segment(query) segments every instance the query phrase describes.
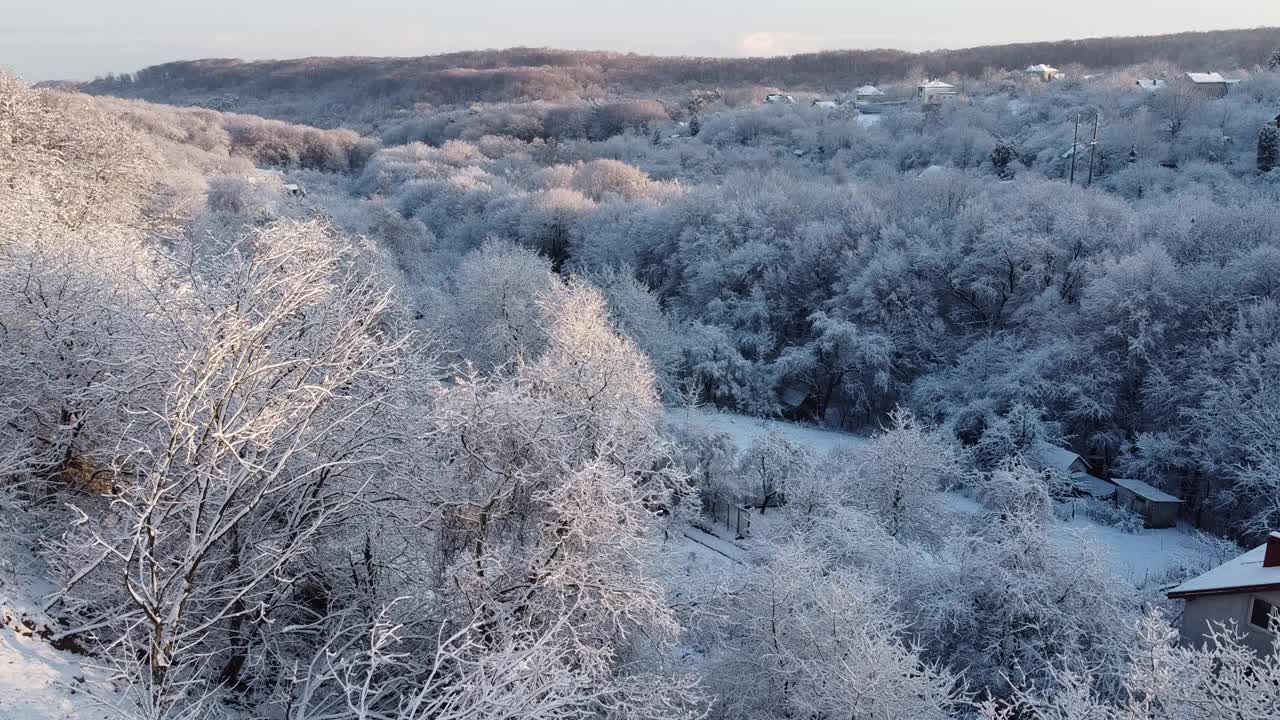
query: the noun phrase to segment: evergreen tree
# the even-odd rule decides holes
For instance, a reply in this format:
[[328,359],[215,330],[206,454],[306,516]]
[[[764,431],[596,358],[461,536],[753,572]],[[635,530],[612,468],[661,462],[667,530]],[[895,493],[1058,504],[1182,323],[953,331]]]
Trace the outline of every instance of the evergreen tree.
[[1274,71],[1276,70],[1280,70],[1280,49],[1276,49],[1268,58],[1267,63],[1268,68]]
[[696,137],[700,131],[701,127],[700,121],[696,115],[691,117],[689,124],[689,131],[690,137]]
[[993,167],[999,176],[1004,177],[1010,176],[1009,166],[1016,159],[1017,155],[1016,149],[1009,143],[1002,141],[993,149],[990,158]]
[[1268,172],[1280,164],[1280,130],[1274,125],[1269,124],[1263,127],[1259,135],[1257,154],[1257,163],[1258,171],[1262,173]]

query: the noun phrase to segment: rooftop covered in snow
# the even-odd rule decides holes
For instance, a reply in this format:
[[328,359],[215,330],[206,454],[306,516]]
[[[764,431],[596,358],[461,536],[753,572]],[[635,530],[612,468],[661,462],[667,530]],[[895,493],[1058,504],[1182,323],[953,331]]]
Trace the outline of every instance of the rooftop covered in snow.
[[1092,497],[1099,499],[1109,499],[1115,494],[1116,486],[1107,481],[1085,473],[1072,474],[1070,482],[1081,491]]
[[1193,83],[1201,85],[1228,84],[1234,84],[1240,81],[1226,78],[1219,72],[1189,72],[1185,74],[1189,80]]
[[1039,442],[1032,449],[1033,458],[1045,469],[1052,469],[1067,475],[1073,472],[1072,466],[1078,462],[1083,463],[1085,469],[1089,467],[1088,461],[1078,454],[1070,450],[1045,442]]
[[[1272,531],[1267,543],[1245,553],[1173,589],[1167,595],[1172,599],[1183,599],[1204,595],[1280,590],[1280,564],[1276,564],[1275,555],[1280,555],[1280,533]],[[1269,546],[1274,554],[1272,564],[1266,563]]]
[[1182,500],[1141,480],[1125,478],[1112,478],[1111,482],[1117,486],[1126,489],[1140,497],[1153,502],[1170,503],[1181,503]]

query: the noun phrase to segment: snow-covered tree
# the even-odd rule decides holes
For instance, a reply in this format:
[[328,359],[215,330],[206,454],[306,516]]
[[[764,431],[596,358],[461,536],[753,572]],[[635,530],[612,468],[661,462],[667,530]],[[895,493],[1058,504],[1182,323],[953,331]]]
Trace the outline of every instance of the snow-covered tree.
[[821,558],[795,541],[782,544],[752,574],[731,602],[730,617],[733,623],[723,661],[711,671],[712,681],[726,684],[725,711],[734,717],[850,717],[884,719],[906,717],[939,719],[950,717],[960,698],[958,678],[925,660],[905,639],[904,621],[892,608],[892,592],[863,574],[826,567]]
[[1133,590],[1114,575],[1100,549],[1082,538],[1063,545],[1054,540],[1052,518],[1042,511],[1007,508],[998,515],[981,517],[977,528],[964,535],[948,539],[932,564],[921,566],[907,596],[913,608],[912,629],[928,655],[951,667],[964,667],[971,683],[1003,696],[1017,689],[1048,686],[1054,668],[1094,673],[1103,682],[1112,681],[1120,671],[1125,639],[1123,628],[1132,627],[1131,608]]
[[[1100,718],[1106,720],[1137,720],[1147,718],[1177,717],[1198,720],[1258,720],[1273,717],[1280,695],[1280,651],[1261,656],[1243,643],[1238,629],[1228,626],[1213,629],[1204,647],[1177,647],[1178,634],[1158,611],[1146,614],[1137,624],[1137,632],[1126,652],[1126,668],[1120,693],[1110,693],[1095,687],[1089,673],[1059,669],[1053,673],[1054,684],[1045,690],[1024,689],[1017,692],[1011,703],[988,701],[980,705],[982,717],[991,720],[1026,717],[1038,720],[1065,720],[1069,718]],[[1279,639],[1274,650],[1280,650]]]
[[812,476],[814,469],[814,459],[809,448],[774,432],[758,438],[740,454],[737,463],[737,473],[741,483],[741,494],[758,506],[762,515],[771,506],[786,504],[789,484],[794,479]]
[[856,482],[851,484],[851,492],[856,501],[884,523],[892,536],[902,538],[917,537],[929,534],[939,510],[940,497],[946,481],[960,476],[962,469],[954,446],[934,431],[926,427],[907,410],[899,408],[891,413],[888,427],[869,442],[859,455],[860,464],[856,468]]
[[87,503],[73,532],[55,557],[64,579],[61,602],[118,655],[136,660],[146,695],[137,702],[149,717],[164,717],[219,684],[239,686],[248,667],[261,665],[263,623],[295,601],[307,554],[361,500],[369,500],[374,478],[387,473],[388,433],[378,423],[392,395],[387,384],[396,373],[403,340],[397,333],[389,296],[352,248],[319,225],[284,223],[261,229],[190,268],[195,284],[192,300],[168,308],[176,354],[151,366],[159,394],[133,398],[133,421],[116,443],[110,502]]

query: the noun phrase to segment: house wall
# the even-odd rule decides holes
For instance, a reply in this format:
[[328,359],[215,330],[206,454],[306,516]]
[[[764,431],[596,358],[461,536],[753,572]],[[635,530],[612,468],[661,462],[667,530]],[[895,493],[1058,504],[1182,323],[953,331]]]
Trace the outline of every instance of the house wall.
[[1223,97],[1228,94],[1229,86],[1225,83],[1198,83],[1192,82],[1189,78],[1183,77],[1176,82],[1182,86],[1200,94],[1206,97],[1215,98]]
[[1203,645],[1211,622],[1224,623],[1234,620],[1239,631],[1244,634],[1243,643],[1263,655],[1270,654],[1272,650],[1272,640],[1268,634],[1249,625],[1248,616],[1251,597],[1260,597],[1280,607],[1280,591],[1251,594],[1230,594],[1206,596],[1186,600],[1181,629],[1181,643],[1185,645]]
[[1151,512],[1147,515],[1148,526],[1154,528],[1166,528],[1176,526],[1180,504],[1176,503],[1148,503]]
[[1114,498],[1115,504],[1119,507],[1137,512],[1141,509],[1135,506],[1136,495],[1132,491],[1118,485],[1116,491]]
[[918,97],[928,103],[940,103],[954,100],[958,95],[957,89],[923,88],[918,88]]

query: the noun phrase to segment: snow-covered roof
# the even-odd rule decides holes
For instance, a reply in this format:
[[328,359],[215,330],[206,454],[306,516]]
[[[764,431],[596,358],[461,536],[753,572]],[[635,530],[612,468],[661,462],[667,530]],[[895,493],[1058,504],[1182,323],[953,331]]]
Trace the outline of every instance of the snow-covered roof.
[[955,86],[940,80],[932,80],[920,85],[921,88],[936,89],[954,89]]
[[861,96],[883,96],[885,93],[875,86],[869,85],[865,85],[855,89],[855,94]]
[[[1178,586],[1168,593],[1169,598],[1176,599],[1199,595],[1249,591],[1251,592],[1280,589],[1280,566],[1272,567],[1264,567],[1264,560],[1268,545],[1264,544],[1249,551],[1240,556]],[[1280,542],[1280,533],[1273,532],[1271,542]]]
[[1208,72],[1204,73],[1194,72],[1189,72],[1185,74],[1191,82],[1198,84],[1224,84],[1228,81],[1218,72]]
[[816,100],[811,104],[816,107],[827,108],[838,108],[840,104],[835,101],[829,100]]
[[1088,495],[1098,499],[1107,499],[1114,495],[1117,486],[1109,482],[1085,473],[1076,473],[1071,476],[1071,483]]
[[1148,90],[1157,90],[1166,86],[1168,81],[1158,78],[1154,79],[1150,78],[1139,78],[1136,82],[1137,85],[1142,88]]
[[1028,67],[1025,72],[1030,73],[1058,73],[1057,69],[1046,64],[1037,64]]
[[1147,483],[1137,479],[1119,478],[1113,478],[1112,482],[1116,485],[1132,492],[1138,496],[1153,502],[1176,503],[1181,503],[1182,500]]
[[1044,442],[1039,442],[1033,449],[1034,455],[1043,468],[1056,470],[1064,474],[1071,473],[1070,467],[1078,460],[1089,466],[1089,462],[1076,453],[1064,448]]

